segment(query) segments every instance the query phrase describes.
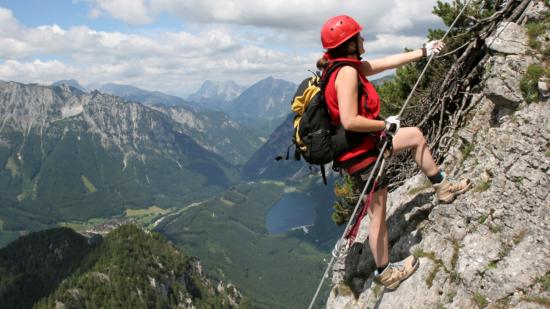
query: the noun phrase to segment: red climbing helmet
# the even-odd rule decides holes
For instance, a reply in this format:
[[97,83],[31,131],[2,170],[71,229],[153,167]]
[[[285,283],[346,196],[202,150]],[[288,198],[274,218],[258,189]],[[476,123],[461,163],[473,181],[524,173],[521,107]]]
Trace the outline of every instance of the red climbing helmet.
[[331,18],[325,22],[321,30],[321,39],[323,48],[328,49],[334,48],[338,46],[362,30],[362,26],[352,18],[346,15],[340,15]]

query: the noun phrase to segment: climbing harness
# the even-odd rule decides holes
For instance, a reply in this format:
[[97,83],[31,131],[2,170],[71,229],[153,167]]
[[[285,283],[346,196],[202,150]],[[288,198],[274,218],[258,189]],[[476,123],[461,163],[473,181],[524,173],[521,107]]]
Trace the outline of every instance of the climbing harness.
[[[308,308],[311,309],[315,303],[325,279],[328,278],[328,273],[337,257],[338,259],[344,239],[348,234],[352,236],[350,229],[351,223],[354,222],[358,226],[351,229],[358,229],[360,222],[359,216],[354,220],[357,211],[362,202],[368,187],[372,180],[375,172],[380,164],[380,170],[379,168],[377,179],[381,174],[385,164],[384,154],[388,146],[391,142],[390,140],[386,139],[383,144],[374,166],[360,195],[357,203],[342,236],[337,242],[332,252],[332,257],[326,269]],[[435,55],[436,54],[432,54],[408,96],[398,115],[398,119],[401,116],[417,88],[425,73]],[[472,0],[468,0],[468,1],[461,10],[441,40],[444,41]],[[371,202],[369,197],[368,203],[361,212],[363,216]],[[372,190],[376,187],[373,185]],[[373,190],[369,196],[374,192]]]

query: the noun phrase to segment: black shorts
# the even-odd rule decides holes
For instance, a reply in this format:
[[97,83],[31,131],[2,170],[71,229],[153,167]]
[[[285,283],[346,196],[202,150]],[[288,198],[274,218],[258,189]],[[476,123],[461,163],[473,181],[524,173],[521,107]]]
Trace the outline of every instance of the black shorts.
[[[353,186],[355,193],[359,195],[362,191],[375,165],[375,161],[373,163],[366,167],[350,175]],[[375,192],[388,187],[389,181],[385,174],[385,170],[383,170],[382,173],[374,190]],[[371,192],[374,181],[378,175],[381,163],[379,163],[377,168],[367,189],[365,194],[367,195]]]

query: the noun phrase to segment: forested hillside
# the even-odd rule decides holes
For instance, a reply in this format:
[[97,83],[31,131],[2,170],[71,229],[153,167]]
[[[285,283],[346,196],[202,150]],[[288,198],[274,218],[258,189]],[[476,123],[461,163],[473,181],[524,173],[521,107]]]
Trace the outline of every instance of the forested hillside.
[[33,233],[21,238],[0,250],[0,308],[51,308],[61,306],[72,308],[128,307],[133,308],[173,308],[179,306],[205,308],[231,308],[240,304],[246,306],[239,292],[232,285],[223,283],[215,284],[203,276],[201,265],[198,260],[183,253],[170,244],[158,233],[145,231],[133,225],[127,225],[119,228],[102,240],[98,239],[91,241],[67,228],[54,229]]

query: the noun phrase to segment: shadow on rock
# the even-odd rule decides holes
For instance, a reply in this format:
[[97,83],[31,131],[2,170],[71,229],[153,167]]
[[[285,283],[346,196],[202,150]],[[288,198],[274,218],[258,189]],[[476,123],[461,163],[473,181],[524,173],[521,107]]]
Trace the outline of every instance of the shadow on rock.
[[[427,219],[431,211],[435,205],[431,202],[433,193],[424,193],[418,195],[409,202],[401,205],[387,219],[388,235],[390,246],[390,260],[395,261],[403,259],[410,255],[410,248],[421,242],[422,238],[421,232],[417,230],[418,225]],[[374,260],[367,239],[364,243],[356,242],[350,248],[345,259],[345,268],[344,281],[349,286],[357,298],[362,291],[365,283],[375,268]]]

